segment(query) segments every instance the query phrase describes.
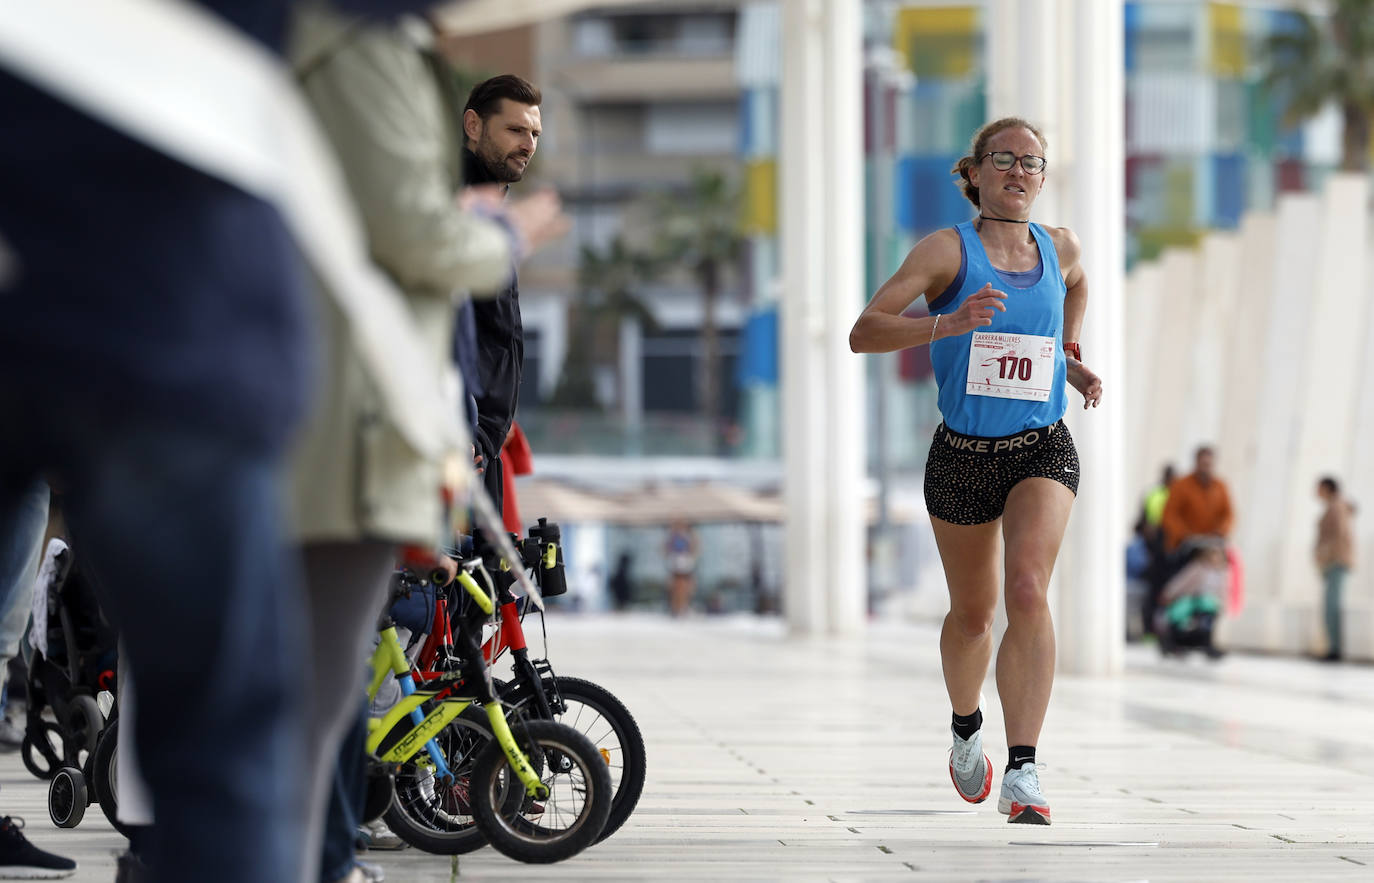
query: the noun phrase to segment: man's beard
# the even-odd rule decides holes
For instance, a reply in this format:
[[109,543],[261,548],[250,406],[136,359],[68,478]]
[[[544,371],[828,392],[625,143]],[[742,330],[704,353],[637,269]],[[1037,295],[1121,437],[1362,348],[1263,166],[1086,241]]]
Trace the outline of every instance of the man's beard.
[[478,147],[477,155],[488,174],[497,181],[503,183],[515,183],[521,181],[523,177],[523,170],[515,170],[508,162],[515,154],[503,156],[494,156],[488,151]]

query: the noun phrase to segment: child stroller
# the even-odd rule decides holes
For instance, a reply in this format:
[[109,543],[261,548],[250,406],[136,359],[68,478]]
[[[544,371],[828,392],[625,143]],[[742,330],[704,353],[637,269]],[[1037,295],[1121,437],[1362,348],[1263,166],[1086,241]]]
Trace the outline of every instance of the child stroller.
[[1214,630],[1223,611],[1230,575],[1225,548],[1220,541],[1199,538],[1185,541],[1178,554],[1187,562],[1164,586],[1156,615],[1155,632],[1158,636],[1162,655],[1182,655],[1192,649],[1202,650],[1210,659],[1220,658],[1224,653],[1214,644]]
[[59,538],[49,542],[35,592],[33,616],[26,648],[31,651],[28,661],[26,734],[21,746],[21,757],[26,768],[39,779],[51,780],[63,767],[81,768],[94,753],[107,720],[98,697],[108,690],[107,706],[114,693],[117,656],[117,634],[100,609],[90,572],[76,563],[71,549]]

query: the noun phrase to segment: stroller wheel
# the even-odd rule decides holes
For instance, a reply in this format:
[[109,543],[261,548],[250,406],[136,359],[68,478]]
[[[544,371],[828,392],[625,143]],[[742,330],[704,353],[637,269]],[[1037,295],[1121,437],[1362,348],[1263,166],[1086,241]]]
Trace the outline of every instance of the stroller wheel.
[[99,804],[106,818],[117,831],[127,837],[132,837],[133,827],[118,818],[118,790],[117,745],[119,725],[117,715],[110,720],[102,734],[96,751],[91,760],[91,773],[90,780],[94,801]]
[[48,799],[48,808],[51,820],[60,828],[73,828],[80,824],[89,801],[88,792],[84,777],[80,771],[71,767],[64,767],[56,773],[50,784]]
[[67,706],[64,723],[72,739],[72,746],[78,752],[83,750],[89,754],[95,752],[105,720],[94,697],[84,694],[73,696]]
[[22,742],[20,751],[21,759],[29,772],[39,779],[48,780],[53,778],[57,770],[64,765],[59,754],[63,749],[63,738],[61,728],[51,721],[40,719],[30,719],[27,732]]

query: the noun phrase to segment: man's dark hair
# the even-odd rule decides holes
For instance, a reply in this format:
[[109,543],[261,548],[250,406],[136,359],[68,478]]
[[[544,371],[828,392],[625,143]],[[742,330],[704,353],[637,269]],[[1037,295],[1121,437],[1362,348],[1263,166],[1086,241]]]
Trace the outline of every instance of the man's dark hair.
[[1195,454],[1195,458],[1204,455],[1215,455],[1215,452],[1212,446],[1204,444],[1197,447]]
[[1321,488],[1332,494],[1339,493],[1339,485],[1336,479],[1330,476],[1323,476],[1320,480],[1319,484]]
[[506,74],[491,78],[475,86],[469,94],[464,111],[473,110],[485,122],[498,111],[501,99],[507,99],[524,105],[539,106],[542,102],[541,90],[517,75]]

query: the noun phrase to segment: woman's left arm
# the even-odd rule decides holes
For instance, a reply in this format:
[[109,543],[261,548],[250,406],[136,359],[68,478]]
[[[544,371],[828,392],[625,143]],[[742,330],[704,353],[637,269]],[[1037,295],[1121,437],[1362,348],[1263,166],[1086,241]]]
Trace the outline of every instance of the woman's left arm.
[[[1066,292],[1063,311],[1063,340],[1066,344],[1078,344],[1087,303],[1088,291],[1086,275],[1080,262],[1081,245],[1076,235],[1068,228],[1059,228],[1053,238],[1059,254],[1060,263],[1065,275]],[[1066,352],[1067,381],[1084,396],[1084,408],[1095,407],[1100,403],[1103,389],[1101,379],[1072,354]]]

